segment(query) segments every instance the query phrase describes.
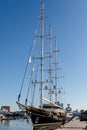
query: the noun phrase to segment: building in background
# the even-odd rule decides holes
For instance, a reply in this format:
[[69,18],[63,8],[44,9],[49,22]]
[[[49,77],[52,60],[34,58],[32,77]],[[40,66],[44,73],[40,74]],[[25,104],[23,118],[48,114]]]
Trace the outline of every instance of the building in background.
[[6,112],[10,112],[10,106],[1,106],[1,110]]

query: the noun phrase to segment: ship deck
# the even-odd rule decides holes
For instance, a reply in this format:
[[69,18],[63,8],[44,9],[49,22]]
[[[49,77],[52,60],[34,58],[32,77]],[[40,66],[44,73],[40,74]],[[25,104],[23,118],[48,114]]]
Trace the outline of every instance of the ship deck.
[[57,130],[87,130],[87,121],[80,121],[78,117],[73,118],[70,122],[69,122],[65,124],[65,125],[60,128],[56,129]]

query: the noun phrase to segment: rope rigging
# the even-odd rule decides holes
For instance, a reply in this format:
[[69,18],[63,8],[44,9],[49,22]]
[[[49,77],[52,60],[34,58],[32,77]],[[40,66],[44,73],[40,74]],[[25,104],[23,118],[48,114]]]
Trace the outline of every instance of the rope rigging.
[[[34,87],[32,99],[32,103],[31,106],[33,106],[34,98],[35,92],[35,88],[36,84],[34,82]],[[38,66],[37,64],[36,77],[35,75],[35,80],[37,80],[37,74],[38,70]]]
[[[27,105],[27,102],[28,102],[29,90],[30,90],[31,82],[32,82],[32,77],[34,72],[35,72],[35,67],[36,65],[35,65],[35,58],[32,57],[33,58],[33,63],[32,63],[33,65],[32,65],[32,69],[31,69],[32,70],[30,75],[29,85],[28,85],[27,96],[26,96],[25,105]],[[38,46],[36,46],[34,51],[34,57],[35,57],[37,52],[39,53],[39,51],[38,50],[41,50],[38,48]],[[39,44],[39,41],[35,42]],[[36,76],[37,76],[37,72],[36,72]],[[37,49],[38,49],[38,50]],[[37,71],[37,70],[36,71]],[[36,78],[35,79],[36,79]],[[35,87],[35,86],[34,87]]]
[[25,105],[27,105],[28,97],[30,88],[32,77],[34,71],[34,67],[33,65],[30,77],[30,79],[28,87],[27,96],[25,101]]
[[31,47],[30,51],[27,62],[24,74],[21,86],[18,97],[18,102],[20,102],[20,99],[21,95],[24,82],[26,75],[26,74],[28,67],[30,59],[32,52],[35,42],[35,38],[37,34],[38,24],[37,22],[37,27],[35,32],[34,35]]

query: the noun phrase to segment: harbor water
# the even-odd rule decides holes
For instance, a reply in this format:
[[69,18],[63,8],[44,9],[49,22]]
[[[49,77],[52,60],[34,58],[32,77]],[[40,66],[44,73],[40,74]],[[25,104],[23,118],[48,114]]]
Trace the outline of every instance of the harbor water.
[[62,128],[58,128],[58,126],[56,127],[49,126],[47,127],[42,127],[37,129],[33,128],[33,126],[29,124],[28,120],[24,119],[14,120],[6,120],[0,121],[0,130],[62,130],[60,129],[65,130],[73,130],[71,129],[76,130],[84,130],[82,129],[87,130],[87,121],[79,121],[81,120],[77,117],[76,117],[74,118],[69,122],[67,123],[63,126],[60,127]]
[[20,119],[18,120],[6,120],[0,121],[0,130],[33,130],[33,129],[32,125],[29,124],[26,119]]
[[25,119],[17,119],[15,120],[6,120],[0,121],[0,130],[54,130],[59,127],[57,126],[59,125],[55,126],[57,125],[53,125],[49,126],[51,125],[45,126],[42,127],[42,126],[38,128],[33,128],[32,124],[30,124],[29,120]]

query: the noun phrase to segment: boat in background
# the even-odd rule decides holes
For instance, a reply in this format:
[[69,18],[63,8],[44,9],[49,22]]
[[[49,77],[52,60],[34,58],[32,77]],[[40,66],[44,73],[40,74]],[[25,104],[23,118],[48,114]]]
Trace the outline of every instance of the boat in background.
[[[45,14],[44,5],[44,1],[42,1],[41,12],[41,17],[40,15],[39,20],[33,39],[33,40],[26,67],[22,83],[21,88],[18,97],[17,105],[18,103],[19,108],[24,109],[25,109],[28,116],[29,116],[34,127],[48,125],[56,123],[57,125],[65,123],[66,116],[65,111],[62,106],[58,104],[58,95],[61,90],[58,85],[58,71],[62,69],[57,65],[59,65],[58,60],[58,54],[59,50],[57,48],[57,44],[56,39],[52,34],[52,27],[51,25],[49,26],[50,28],[48,32],[46,32],[45,19],[46,19]],[[25,99],[25,103],[24,104],[21,100],[22,91],[24,95],[24,92],[23,87],[26,80],[29,80],[28,87],[27,95]],[[40,21],[40,28],[38,32],[38,29],[39,23]],[[30,76],[27,78],[25,77]],[[29,71],[29,73],[26,72]],[[36,98],[39,97],[38,99]]]

